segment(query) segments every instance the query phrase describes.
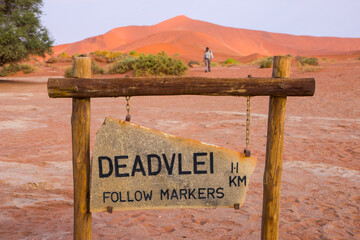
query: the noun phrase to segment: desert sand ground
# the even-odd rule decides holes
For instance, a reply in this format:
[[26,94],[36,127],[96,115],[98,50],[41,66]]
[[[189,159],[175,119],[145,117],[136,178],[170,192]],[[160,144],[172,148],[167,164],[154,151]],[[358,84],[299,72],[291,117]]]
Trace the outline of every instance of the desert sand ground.
[[[316,77],[316,93],[314,97],[289,97],[287,104],[284,151],[284,167],[282,179],[279,239],[360,239],[360,60],[342,60],[321,63],[323,69],[314,73],[300,73],[294,65],[290,77]],[[71,150],[71,99],[50,99],[47,94],[46,77],[17,78],[10,81],[0,80],[0,239],[72,239],[73,223],[73,200]],[[267,121],[268,97],[253,97],[251,104],[251,150],[253,155],[258,157],[258,163],[250,183],[246,201],[240,210],[228,209],[189,209],[130,211],[93,214],[93,239],[259,239],[261,234],[262,182],[264,167]],[[190,138],[239,151],[244,149],[246,98],[194,96],[175,96],[171,97],[131,97],[132,122],[183,137]],[[91,142],[93,147],[96,133],[107,115],[124,119],[126,114],[124,98],[92,99]],[[255,77],[271,77],[271,69],[261,69],[251,66],[213,68],[213,72],[205,74],[202,68],[189,69],[188,76],[211,76],[244,77],[250,74]]]

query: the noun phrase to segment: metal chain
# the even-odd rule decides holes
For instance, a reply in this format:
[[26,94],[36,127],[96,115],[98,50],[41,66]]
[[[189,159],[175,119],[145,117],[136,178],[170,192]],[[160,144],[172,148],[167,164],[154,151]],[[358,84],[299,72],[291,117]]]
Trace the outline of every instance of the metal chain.
[[125,120],[129,122],[130,122],[131,117],[130,112],[130,96],[126,96],[126,103],[127,101],[126,105],[127,115]]
[[246,119],[246,150],[249,150],[250,138],[250,96],[248,96],[247,98],[247,102]]

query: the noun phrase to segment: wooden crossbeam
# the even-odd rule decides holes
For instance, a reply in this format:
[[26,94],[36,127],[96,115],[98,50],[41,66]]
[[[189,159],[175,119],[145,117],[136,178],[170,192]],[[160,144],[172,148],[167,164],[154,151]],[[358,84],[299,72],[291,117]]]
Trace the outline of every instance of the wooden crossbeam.
[[216,78],[194,77],[143,77],[141,78],[119,78],[97,79],[93,78],[89,79],[75,78],[50,78],[48,81],[48,93],[50,98],[87,98],[110,97],[133,96],[173,95],[205,95],[228,96],[313,96],[315,91],[315,82],[314,78],[297,78],[293,79],[279,78]]

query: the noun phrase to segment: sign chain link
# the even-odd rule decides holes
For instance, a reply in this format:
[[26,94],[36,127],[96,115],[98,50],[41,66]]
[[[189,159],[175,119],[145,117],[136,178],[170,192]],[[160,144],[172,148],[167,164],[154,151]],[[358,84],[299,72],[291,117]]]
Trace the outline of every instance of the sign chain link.
[[246,147],[244,151],[246,157],[250,157],[250,152],[249,148],[250,140],[250,96],[248,96],[247,98],[247,102],[246,119]]
[[131,117],[130,112],[130,96],[126,96],[126,103],[127,101],[126,105],[127,115],[125,121],[131,122],[130,121]]

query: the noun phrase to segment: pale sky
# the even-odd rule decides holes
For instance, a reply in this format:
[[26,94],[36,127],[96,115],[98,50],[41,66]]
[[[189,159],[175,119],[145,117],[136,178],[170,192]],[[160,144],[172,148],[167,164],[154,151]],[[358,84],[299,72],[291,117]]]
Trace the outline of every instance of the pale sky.
[[42,22],[48,29],[55,40],[55,45],[79,41],[89,37],[105,33],[113,28],[132,25],[152,25],[179,15],[185,15],[190,18],[209,22],[224,26],[298,35],[345,37],[353,37],[360,38],[360,0],[222,0],[113,0],[43,0],[44,4]]

